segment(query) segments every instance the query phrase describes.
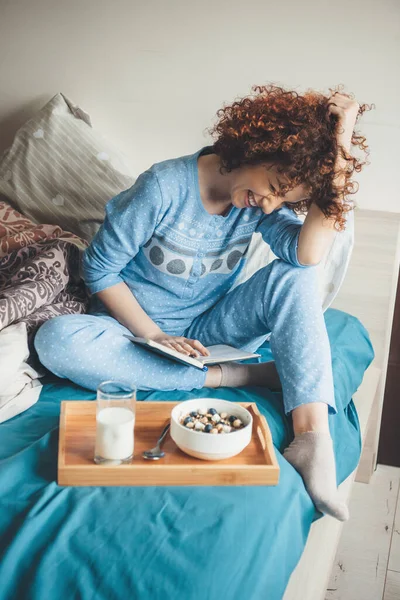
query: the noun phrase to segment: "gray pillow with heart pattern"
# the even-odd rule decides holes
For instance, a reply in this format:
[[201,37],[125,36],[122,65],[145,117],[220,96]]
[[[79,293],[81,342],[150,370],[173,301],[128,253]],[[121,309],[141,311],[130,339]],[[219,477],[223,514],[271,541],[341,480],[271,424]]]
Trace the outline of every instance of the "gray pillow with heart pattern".
[[0,160],[0,193],[10,205],[37,223],[55,224],[90,241],[104,220],[104,207],[108,200],[132,185],[136,178],[122,153],[112,146],[102,134],[92,128],[89,115],[59,92],[32,118],[19,128],[10,148],[4,152]]

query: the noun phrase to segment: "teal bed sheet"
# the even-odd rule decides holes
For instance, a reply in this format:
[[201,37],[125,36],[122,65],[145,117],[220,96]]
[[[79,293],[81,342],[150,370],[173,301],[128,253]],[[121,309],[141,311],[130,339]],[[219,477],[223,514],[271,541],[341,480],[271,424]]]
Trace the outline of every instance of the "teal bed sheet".
[[[190,392],[138,392],[140,401],[181,400],[208,396],[256,403],[269,422],[281,470],[279,486],[273,487],[61,487],[56,484],[59,412],[61,399],[92,399],[95,395],[64,380],[53,378],[45,384],[37,404],[24,413],[0,425],[0,600],[217,600],[281,600],[290,576],[302,554],[312,521],[322,516],[315,509],[297,472],[286,462],[281,453],[293,436],[290,418],[284,415],[280,393],[273,393],[266,388],[250,387],[194,390]],[[355,317],[337,310],[330,309],[324,314],[332,350],[332,361],[338,414],[329,417],[336,455],[338,484],[356,468],[360,454],[360,435],[357,414],[351,399],[374,355],[367,331]],[[272,359],[269,344],[265,343],[260,349],[261,361]]]

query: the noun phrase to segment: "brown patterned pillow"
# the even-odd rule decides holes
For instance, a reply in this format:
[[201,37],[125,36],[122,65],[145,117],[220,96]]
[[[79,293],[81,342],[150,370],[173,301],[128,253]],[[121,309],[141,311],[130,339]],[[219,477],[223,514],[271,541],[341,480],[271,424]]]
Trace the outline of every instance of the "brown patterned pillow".
[[63,94],[59,93],[52,98],[38,113],[18,130],[11,146],[0,159],[0,195],[17,210],[38,223],[54,224],[90,241],[104,220],[104,207],[108,200],[134,183],[135,176],[126,159],[102,135],[92,128],[89,115],[66,98]]

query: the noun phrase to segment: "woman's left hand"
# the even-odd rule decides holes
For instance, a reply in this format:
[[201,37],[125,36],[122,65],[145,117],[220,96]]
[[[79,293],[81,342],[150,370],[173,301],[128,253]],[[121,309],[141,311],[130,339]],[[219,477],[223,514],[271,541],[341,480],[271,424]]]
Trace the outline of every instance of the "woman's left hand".
[[338,115],[339,119],[338,132],[338,143],[343,146],[347,152],[350,152],[351,142],[352,136],[358,113],[359,107],[360,105],[354,100],[343,94],[336,92],[330,96],[328,108],[329,112]]

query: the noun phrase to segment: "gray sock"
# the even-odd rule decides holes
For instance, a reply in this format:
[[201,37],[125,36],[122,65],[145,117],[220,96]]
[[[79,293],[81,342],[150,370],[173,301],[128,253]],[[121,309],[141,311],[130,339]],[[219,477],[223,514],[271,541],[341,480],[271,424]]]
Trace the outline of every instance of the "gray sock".
[[280,390],[281,386],[278,374],[277,373],[274,360],[264,363],[255,363],[245,364],[232,361],[225,363],[219,363],[222,373],[220,387],[236,387],[249,385],[264,386],[272,390]]
[[284,451],[283,455],[302,476],[305,486],[317,509],[323,513],[328,514],[341,521],[349,519],[349,512],[345,503],[339,499],[336,483],[336,467],[332,440],[329,432],[311,431],[296,435],[294,440]]

